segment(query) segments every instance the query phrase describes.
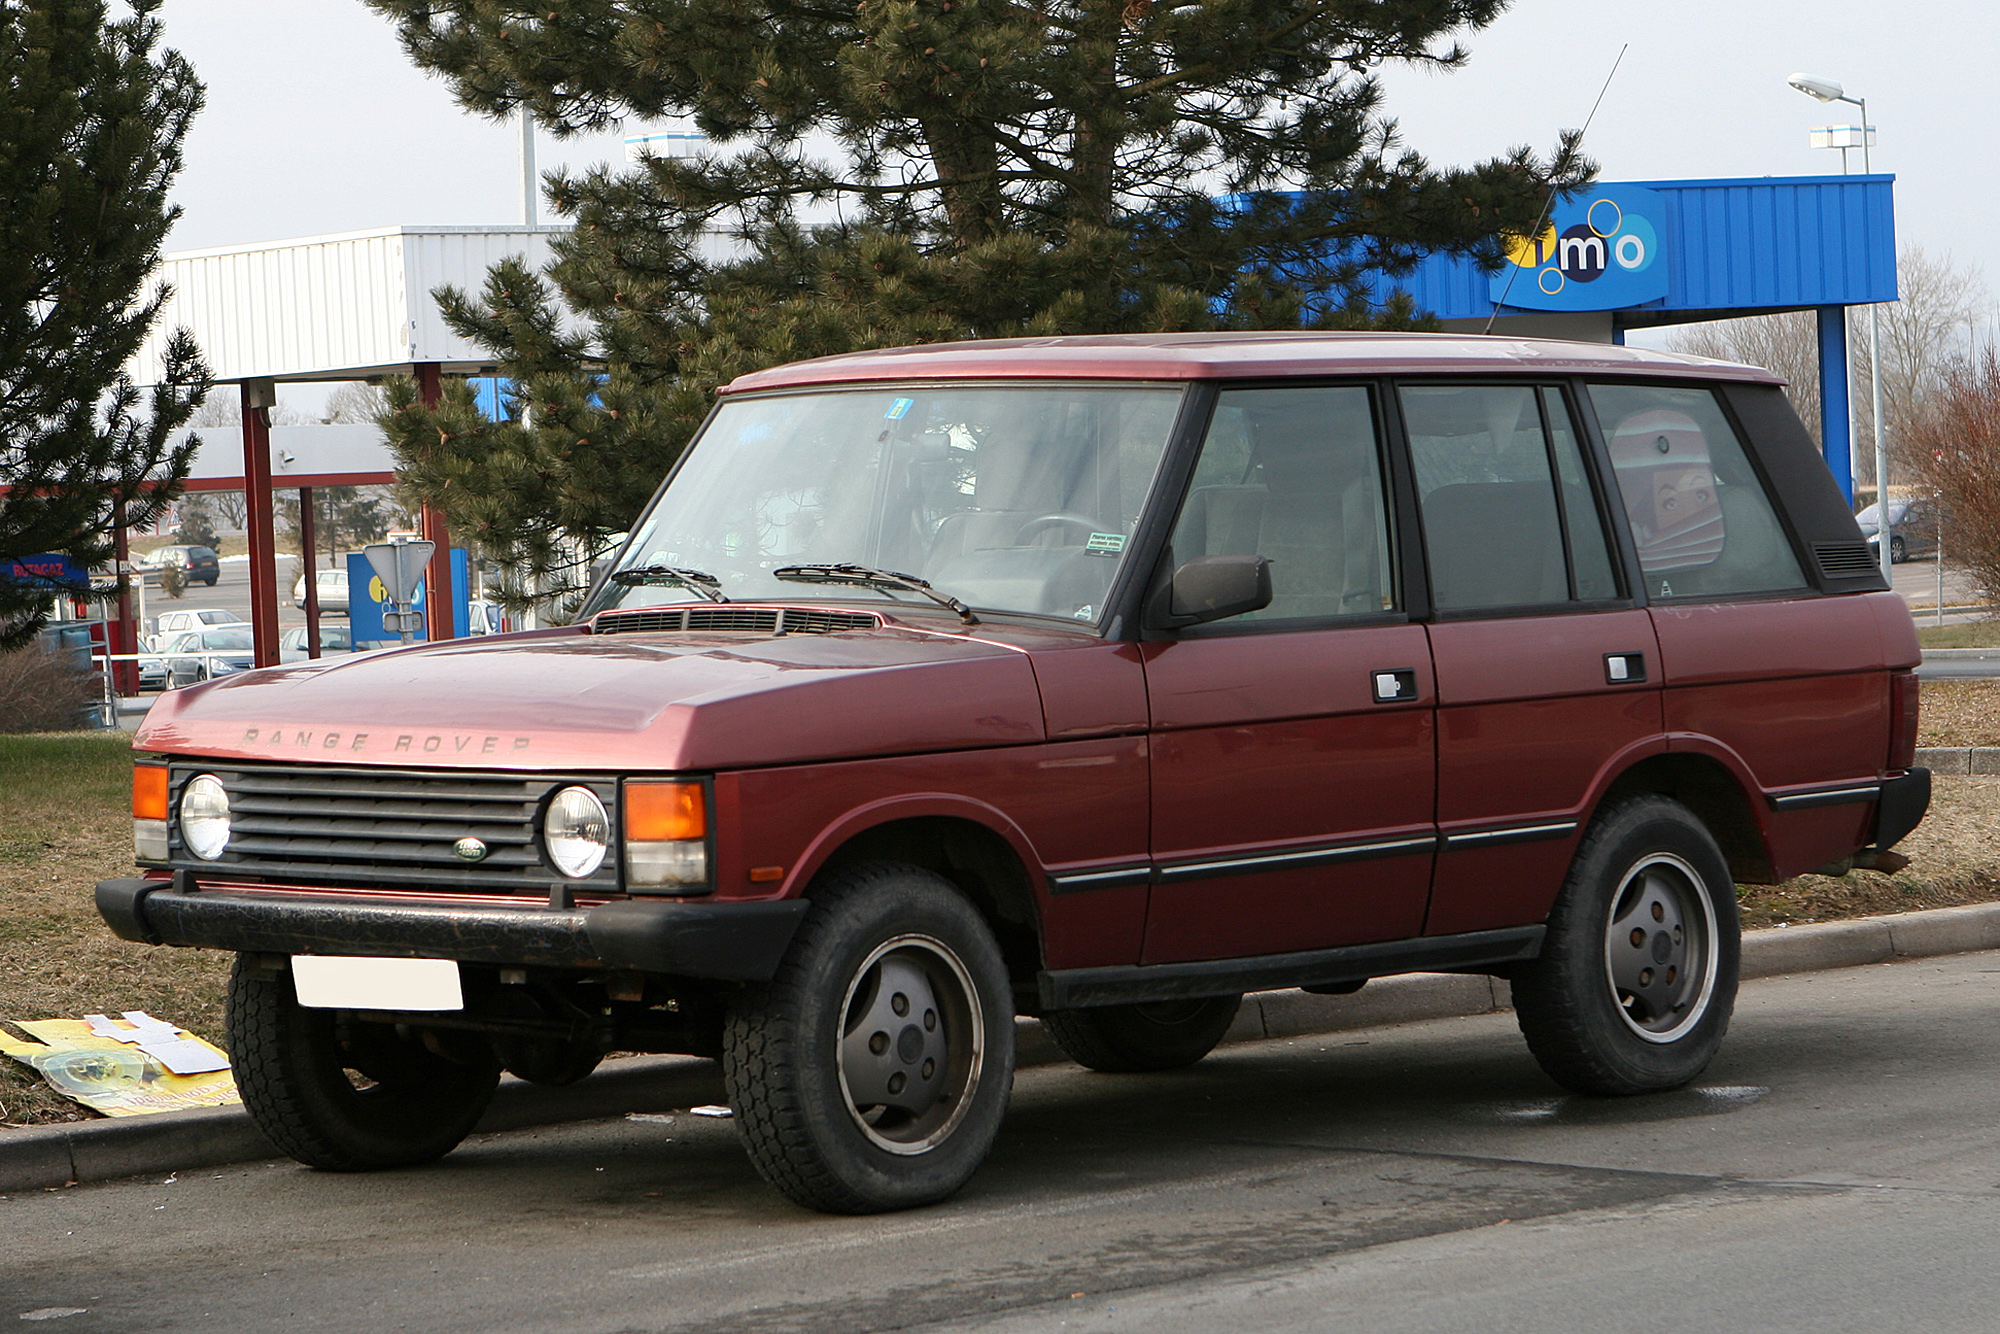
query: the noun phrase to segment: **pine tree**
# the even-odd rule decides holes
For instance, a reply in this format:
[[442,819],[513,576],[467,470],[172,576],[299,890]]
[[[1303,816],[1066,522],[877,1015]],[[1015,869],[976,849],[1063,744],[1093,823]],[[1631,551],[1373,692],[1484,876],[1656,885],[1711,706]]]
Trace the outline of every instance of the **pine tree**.
[[[159,314],[166,294],[147,285],[177,212],[167,193],[181,166],[181,144],[204,93],[189,64],[175,51],[154,52],[160,37],[157,0],[129,0],[130,16],[111,22],[99,0],[5,0],[0,5],[0,487],[0,557],[62,552],[88,567],[110,559],[115,526],[148,524],[169,501],[192,460],[194,444],[173,447],[170,439],[208,390],[208,373],[190,337],[178,331],[166,346],[163,383],[144,395],[122,370]],[[0,581],[0,649],[26,642],[44,621],[49,589]]]
[[620,118],[689,117],[717,148],[712,156],[546,178],[553,209],[574,224],[546,275],[503,263],[479,294],[439,293],[448,321],[493,350],[516,387],[516,421],[484,421],[463,385],[426,410],[409,383],[390,385],[386,425],[408,481],[495,548],[515,547],[546,570],[572,538],[586,545],[628,524],[707,410],[716,384],[763,365],[858,348],[975,337],[1221,328],[1408,327],[1422,319],[1405,300],[1372,306],[1368,272],[1404,273],[1424,252],[1445,251],[1498,267],[1505,235],[1530,232],[1551,190],[1580,187],[1592,172],[1567,134],[1544,163],[1524,147],[1470,168],[1438,170],[1401,143],[1372,71],[1392,61],[1449,71],[1467,58],[1451,36],[1489,24],[1507,0],[869,0],[825,6],[789,0],[367,0],[397,24],[407,52],[473,111],[498,118],[524,106],[558,135],[601,128]]

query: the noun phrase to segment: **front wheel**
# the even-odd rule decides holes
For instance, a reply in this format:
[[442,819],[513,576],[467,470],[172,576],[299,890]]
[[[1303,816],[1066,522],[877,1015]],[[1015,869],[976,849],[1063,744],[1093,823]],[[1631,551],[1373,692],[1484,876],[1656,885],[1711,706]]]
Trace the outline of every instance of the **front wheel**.
[[1580,1093],[1627,1095],[1682,1087],[1701,1073],[1718,1049],[1732,1013],[1738,978],[1740,935],[1735,893],[1725,860],[1710,833],[1686,807],[1664,796],[1649,795],[1623,799],[1602,811],[1586,833],[1552,914],[1539,959],[1515,972],[1511,988],[1518,1023],[1536,1059],[1554,1080]]
[[1050,1012],[1041,1021],[1058,1047],[1076,1063],[1101,1072],[1114,1073],[1154,1072],[1185,1067],[1202,1059],[1220,1042],[1237,1015],[1243,996],[1235,995],[1184,1000],[1128,1004]]
[[471,1041],[433,1045],[394,1026],[353,1020],[341,1012],[299,1006],[289,973],[266,970],[239,954],[228,985],[227,1022],[232,1069],[244,1106],[274,1145],[299,1161],[318,1168],[351,1171],[414,1165],[444,1156],[470,1132],[488,1105],[498,1081],[499,1067],[485,1046]]
[[917,868],[879,863],[836,871],[813,888],[812,907],[772,982],[747,991],[732,1004],[725,1033],[723,1075],[751,1160],[766,1180],[798,1204],[828,1212],[871,1213],[932,1203],[952,1194],[969,1179],[992,1146],[1009,1098],[1014,1058],[1013,1008],[1006,970],[992,936],[978,912],[942,878]]

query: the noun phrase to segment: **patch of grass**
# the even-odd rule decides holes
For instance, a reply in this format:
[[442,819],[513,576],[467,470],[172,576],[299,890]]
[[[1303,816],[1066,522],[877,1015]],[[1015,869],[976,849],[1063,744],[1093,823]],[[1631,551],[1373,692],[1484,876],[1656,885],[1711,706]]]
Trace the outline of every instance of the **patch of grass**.
[[2000,619],[1987,619],[1977,621],[1939,626],[1918,626],[1919,643],[1925,648],[2000,648]]
[[1924,681],[1921,688],[1918,745],[1926,747],[2000,746],[2000,680],[1960,679],[1947,678]]

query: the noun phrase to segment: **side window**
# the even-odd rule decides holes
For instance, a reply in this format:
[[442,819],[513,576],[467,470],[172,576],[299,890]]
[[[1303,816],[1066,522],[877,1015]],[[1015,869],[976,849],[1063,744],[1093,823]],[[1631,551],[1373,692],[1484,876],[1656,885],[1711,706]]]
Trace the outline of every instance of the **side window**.
[[1588,391],[1607,441],[1649,598],[1712,597],[1805,588],[1803,572],[1736,434],[1708,389],[1596,383]]
[[1608,545],[1566,406],[1560,393],[1527,385],[1445,386],[1405,385],[1400,393],[1417,481],[1435,606],[1446,612],[1610,599],[1619,596]]
[[1221,393],[1170,546],[1177,563],[1202,555],[1262,555],[1270,560],[1274,599],[1269,607],[1231,621],[1304,619],[1380,613],[1397,609],[1374,407],[1370,391],[1358,385],[1291,389],[1228,390]]

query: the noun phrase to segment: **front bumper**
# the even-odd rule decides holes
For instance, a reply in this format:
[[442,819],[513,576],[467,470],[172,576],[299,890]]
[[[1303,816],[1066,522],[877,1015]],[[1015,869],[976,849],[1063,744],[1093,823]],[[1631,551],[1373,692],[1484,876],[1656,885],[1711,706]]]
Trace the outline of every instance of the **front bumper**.
[[358,902],[351,899],[235,892],[225,885],[204,889],[183,874],[174,881],[139,878],[108,879],[95,887],[97,908],[117,936],[134,941],[262,953],[447,958],[470,963],[622,970],[726,981],[766,981],[773,975],[809,905],[803,900],[736,902],[631,900],[575,909]]

